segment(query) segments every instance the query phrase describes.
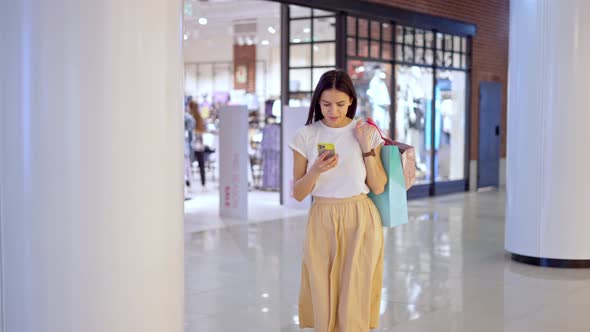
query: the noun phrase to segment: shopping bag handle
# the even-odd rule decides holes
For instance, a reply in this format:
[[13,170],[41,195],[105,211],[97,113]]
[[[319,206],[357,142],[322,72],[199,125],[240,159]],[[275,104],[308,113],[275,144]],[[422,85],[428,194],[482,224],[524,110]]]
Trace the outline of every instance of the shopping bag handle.
[[366,123],[376,128],[379,133],[381,137],[384,141],[385,142],[384,145],[395,145],[394,141],[390,138],[384,136],[382,132],[375,122],[374,122],[372,118],[367,118],[366,121]]

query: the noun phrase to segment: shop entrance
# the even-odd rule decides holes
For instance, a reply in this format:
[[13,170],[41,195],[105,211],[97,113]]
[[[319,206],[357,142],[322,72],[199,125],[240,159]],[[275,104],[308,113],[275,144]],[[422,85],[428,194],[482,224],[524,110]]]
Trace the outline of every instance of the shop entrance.
[[[247,220],[252,221],[263,221],[280,216],[290,216],[290,212],[280,206],[281,168],[281,49],[281,3],[262,1],[184,1],[183,40],[185,79],[184,83],[185,105],[185,212],[188,230],[201,230],[224,225],[228,222],[219,217],[221,209],[247,197]],[[247,112],[242,123],[224,127],[220,123],[224,118],[222,112],[243,112]],[[225,155],[223,150],[228,151],[238,145],[240,153],[239,163],[235,160],[237,155]],[[247,137],[235,142],[230,139],[242,132],[247,130]],[[220,162],[223,158],[226,167],[230,162],[229,173],[221,171]],[[227,183],[229,176],[232,183],[240,183],[234,187]],[[220,195],[220,183],[224,183],[223,195]],[[233,168],[234,161],[240,168],[239,172]],[[203,128],[199,130],[197,122],[203,122]],[[247,154],[241,155],[242,150],[247,150]]]

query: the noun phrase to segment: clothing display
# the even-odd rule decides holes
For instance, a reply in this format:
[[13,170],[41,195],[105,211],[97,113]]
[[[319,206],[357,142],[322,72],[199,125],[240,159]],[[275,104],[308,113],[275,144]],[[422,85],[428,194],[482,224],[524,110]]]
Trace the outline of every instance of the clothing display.
[[275,101],[274,99],[269,99],[265,101],[265,105],[264,116],[267,117],[272,116],[273,114],[273,105]]
[[278,99],[273,102],[272,111],[272,115],[276,117],[277,122],[281,123],[281,109],[282,111],[281,105],[281,101],[282,100]]
[[272,124],[265,127],[262,132],[262,143],[261,141],[263,171],[262,180],[262,187],[265,189],[279,190],[280,186],[280,164],[281,150],[280,141],[281,129],[279,125],[275,124]]
[[397,105],[396,122],[397,140],[415,147],[416,166],[419,181],[427,180],[429,169],[430,154],[428,151],[430,144],[427,145],[430,136],[430,126],[428,125],[430,120],[430,111],[432,104],[432,98],[424,91],[431,91],[432,83],[432,77],[429,71],[415,67],[409,68],[400,68],[397,77]]
[[229,102],[230,98],[230,92],[218,91],[213,93],[213,103],[226,104]]
[[[295,137],[288,146],[307,159],[307,171],[311,168],[318,156],[318,143],[330,143],[335,145],[335,150],[339,157],[339,162],[336,167],[320,175],[312,192],[312,196],[339,198],[344,198],[369,193],[369,188],[366,183],[366,170],[360,146],[354,135],[356,120],[341,128],[332,128],[327,126],[321,121],[317,121],[309,125],[305,126],[297,130]],[[378,132],[374,131],[370,148],[377,148],[383,141]]]
[[385,73],[378,67],[375,71],[373,76],[369,83],[369,87],[366,93],[371,104],[372,113],[372,117],[375,123],[381,128],[388,129],[390,122],[390,108],[391,100],[387,85],[385,81],[387,77]]

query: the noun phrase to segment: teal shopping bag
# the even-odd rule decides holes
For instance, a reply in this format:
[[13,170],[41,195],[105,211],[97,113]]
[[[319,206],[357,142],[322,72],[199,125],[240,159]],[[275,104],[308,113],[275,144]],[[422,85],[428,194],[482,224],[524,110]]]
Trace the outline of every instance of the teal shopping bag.
[[387,174],[388,180],[383,193],[377,196],[371,192],[369,196],[376,206],[381,216],[382,223],[384,227],[394,227],[408,223],[408,210],[406,188],[406,183],[402,166],[400,151],[398,147],[394,145],[384,145],[381,150],[381,157],[384,169]]

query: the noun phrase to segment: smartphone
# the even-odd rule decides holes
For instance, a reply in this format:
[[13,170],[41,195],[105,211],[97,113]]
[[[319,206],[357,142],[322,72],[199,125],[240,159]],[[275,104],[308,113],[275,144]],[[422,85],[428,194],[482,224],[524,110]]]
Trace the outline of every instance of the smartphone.
[[328,157],[329,158],[333,157],[335,154],[335,148],[334,144],[328,143],[319,143],[318,146],[318,156],[320,156],[326,151],[328,151],[329,152]]

